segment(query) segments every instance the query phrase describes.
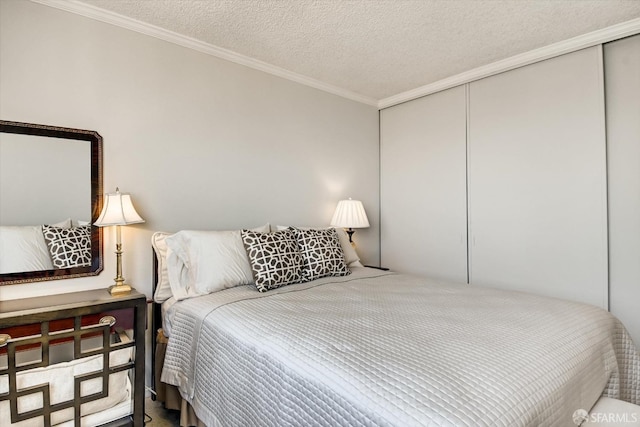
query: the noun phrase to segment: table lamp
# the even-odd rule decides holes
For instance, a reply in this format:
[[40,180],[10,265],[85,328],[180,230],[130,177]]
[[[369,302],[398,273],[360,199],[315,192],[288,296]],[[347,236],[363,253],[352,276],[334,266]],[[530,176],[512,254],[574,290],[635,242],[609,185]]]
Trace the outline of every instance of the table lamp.
[[332,219],[330,225],[336,227],[346,228],[346,231],[349,236],[349,240],[353,245],[352,236],[355,228],[368,228],[370,225],[365,211],[362,202],[358,200],[353,200],[350,198],[347,200],[343,200],[339,201]]
[[122,277],[122,254],[121,233],[120,226],[146,222],[138,214],[133,206],[129,193],[121,193],[117,187],[116,192],[106,194],[104,200],[104,205],[101,213],[94,225],[99,227],[116,226],[116,238],[117,276],[114,280],[116,283],[109,288],[110,294],[115,296],[127,294],[131,291],[131,287],[123,282],[126,280]]

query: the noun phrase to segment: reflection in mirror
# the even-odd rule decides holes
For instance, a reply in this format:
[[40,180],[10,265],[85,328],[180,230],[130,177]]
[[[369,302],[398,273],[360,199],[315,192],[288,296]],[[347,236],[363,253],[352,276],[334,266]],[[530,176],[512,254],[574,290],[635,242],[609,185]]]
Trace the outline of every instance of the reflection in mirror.
[[86,141],[68,140],[55,140],[55,144],[50,137],[1,133],[0,138],[0,189],[0,225],[17,225],[50,224],[61,222],[67,218],[80,219],[86,222],[90,220],[91,208],[90,204],[91,196],[91,156],[90,145]]
[[0,121],[0,284],[8,284],[94,275],[102,271],[102,231],[91,225],[97,218],[102,205],[102,181],[101,167],[102,151],[100,134],[91,131],[12,122]]

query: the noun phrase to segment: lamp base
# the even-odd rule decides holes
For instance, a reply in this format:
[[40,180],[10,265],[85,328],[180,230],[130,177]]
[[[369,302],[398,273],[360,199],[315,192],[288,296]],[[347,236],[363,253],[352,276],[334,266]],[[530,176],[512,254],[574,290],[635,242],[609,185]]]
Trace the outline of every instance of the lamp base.
[[349,241],[354,247],[354,241],[353,243],[352,237],[355,232],[356,231],[352,228],[349,228],[345,230],[348,235],[349,239]]
[[131,286],[128,285],[123,283],[123,284],[112,285],[109,289],[109,293],[113,296],[117,296],[129,294],[132,290]]

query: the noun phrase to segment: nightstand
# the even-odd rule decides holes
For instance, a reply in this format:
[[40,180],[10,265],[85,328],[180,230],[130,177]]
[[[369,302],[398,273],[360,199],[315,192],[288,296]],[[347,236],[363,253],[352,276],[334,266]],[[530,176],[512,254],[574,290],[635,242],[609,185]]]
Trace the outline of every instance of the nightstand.
[[[43,426],[51,426],[51,414],[62,415],[59,411],[72,409],[75,425],[80,426],[80,405],[95,400],[109,401],[112,397],[110,393],[124,392],[120,387],[109,387],[113,380],[122,380],[124,384],[131,384],[131,404],[124,408],[124,413],[116,411],[111,420],[98,423],[113,426],[144,426],[146,296],[134,290],[130,294],[116,297],[111,296],[107,289],[100,289],[49,296],[5,301],[0,301],[0,336],[0,376],[8,375],[9,390],[0,390],[0,405],[7,405],[11,410],[11,422],[40,417]],[[55,382],[68,371],[68,375],[74,375],[73,395],[63,399],[55,392],[63,388]],[[42,396],[45,404],[27,412],[17,413],[17,399],[28,399],[34,395]],[[23,381],[27,376],[39,375],[44,380],[33,387],[23,388],[18,384],[18,372]],[[116,328],[120,329],[118,318],[128,317],[128,327],[133,330],[132,337],[114,333]],[[97,391],[80,394],[80,384],[84,389],[89,387],[88,380],[101,384]],[[107,358],[111,359],[111,365],[103,363]],[[50,403],[49,394],[55,403]],[[95,370],[96,360],[99,367]],[[48,375],[55,370],[56,374]]]

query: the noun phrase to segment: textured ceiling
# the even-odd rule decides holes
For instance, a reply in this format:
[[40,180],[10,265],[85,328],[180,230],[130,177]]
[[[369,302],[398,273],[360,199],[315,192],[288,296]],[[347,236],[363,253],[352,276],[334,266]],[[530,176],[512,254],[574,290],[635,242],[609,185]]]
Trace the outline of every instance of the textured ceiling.
[[640,0],[82,0],[82,2],[190,37],[377,100],[419,87],[468,70],[576,36],[640,17]]

